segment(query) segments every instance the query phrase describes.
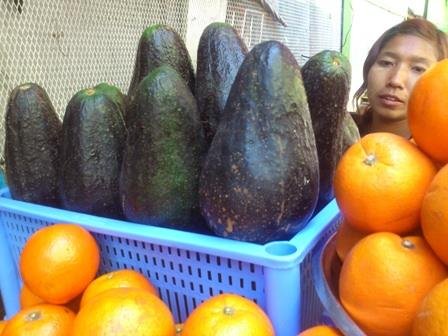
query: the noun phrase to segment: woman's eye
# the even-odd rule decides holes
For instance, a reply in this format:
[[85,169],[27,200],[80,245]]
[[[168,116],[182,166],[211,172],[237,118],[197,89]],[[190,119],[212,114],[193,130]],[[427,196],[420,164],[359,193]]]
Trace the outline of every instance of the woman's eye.
[[385,59],[381,60],[378,60],[377,62],[380,66],[384,67],[388,67],[393,65],[393,62],[388,60],[384,60]]
[[414,66],[413,65],[412,70],[415,72],[420,74],[426,71],[426,67],[420,66]]

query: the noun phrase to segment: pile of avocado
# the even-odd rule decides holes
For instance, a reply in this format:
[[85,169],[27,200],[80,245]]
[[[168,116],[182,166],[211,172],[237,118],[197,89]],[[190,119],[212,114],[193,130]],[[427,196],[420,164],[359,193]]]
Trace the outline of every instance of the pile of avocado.
[[[77,92],[68,102],[62,122],[58,117],[44,88],[32,82],[20,85],[10,93],[5,120],[5,153],[6,175],[11,194],[14,199],[133,222],[217,235],[228,238],[258,243],[290,238],[306,225],[314,213],[333,198],[331,182],[335,167],[345,147],[343,138],[350,81],[350,65],[343,55],[335,51],[325,51],[310,58],[302,69],[289,49],[279,41],[265,41],[248,50],[244,42],[233,27],[224,23],[213,23],[206,27],[199,41],[196,74],[181,36],[171,28],[160,24],[148,27],[143,33],[138,44],[133,76],[127,94],[122,94],[118,88],[105,83]],[[348,141],[357,141],[356,135]]]

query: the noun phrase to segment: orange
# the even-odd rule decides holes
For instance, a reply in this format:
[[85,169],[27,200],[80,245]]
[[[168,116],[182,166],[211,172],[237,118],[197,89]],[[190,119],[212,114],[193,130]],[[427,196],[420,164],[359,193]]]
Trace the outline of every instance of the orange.
[[91,234],[79,225],[71,224],[55,224],[40,229],[33,234],[24,245],[20,259],[20,271],[25,284],[33,293],[47,302],[57,304],[65,304],[80,294],[94,278],[98,270],[100,258],[99,249],[95,240]]
[[446,106],[448,106],[448,97],[447,93],[448,81],[448,58],[435,64],[423,74],[419,78],[415,84],[408,103],[408,122],[413,138],[419,147],[430,156],[436,160],[444,163],[448,162],[448,124],[448,115],[446,111]]
[[361,239],[365,237],[367,234],[358,230],[354,228],[349,224],[345,218],[343,218],[336,234],[336,252],[341,261],[344,261],[345,257],[353,246]]
[[403,238],[395,234],[387,232],[382,232],[369,235],[362,239],[354,246],[346,257],[341,269],[339,285],[339,293],[341,302],[344,308],[361,329],[368,335],[383,336],[408,335],[411,331],[412,322],[421,301],[431,288],[448,276],[447,268],[436,256],[422,237],[416,236],[411,236]]
[[8,320],[0,320],[0,335],[2,335],[2,333],[6,325],[7,321]]
[[87,302],[80,310],[75,320],[72,336],[100,335],[117,336],[121,335],[140,336],[175,336],[176,332],[174,320],[171,312],[166,304],[160,299],[146,290],[122,287],[110,289],[97,295]]
[[211,297],[203,302],[192,311],[184,323],[183,327],[182,336],[207,336],[212,335],[217,336],[240,335],[263,336],[272,336],[275,334],[272,324],[268,317],[260,307],[252,301],[239,295],[226,293]]
[[430,185],[427,192],[424,197],[422,204],[421,215],[420,221],[424,237],[437,255],[446,264],[448,264],[448,244],[446,240],[448,236],[448,169],[448,165],[445,165],[436,175]]
[[62,306],[47,304],[42,304],[21,310],[8,321],[3,331],[2,336],[70,336],[75,316],[73,312],[67,308]]
[[447,316],[448,306],[448,279],[445,280],[436,285],[426,296],[422,302],[414,319],[412,334],[414,336],[443,336],[447,335],[448,327],[448,320]]
[[80,305],[82,307],[93,297],[109,289],[123,287],[137,288],[146,290],[155,295],[158,296],[158,292],[148,279],[138,272],[131,269],[120,269],[122,270],[113,271],[102,275],[93,280],[88,286],[83,293]]
[[20,294],[20,308],[22,309],[34,306],[38,304],[45,303],[45,301],[36,295],[24,284],[21,289]]
[[335,328],[329,326],[321,325],[322,326],[318,326],[312,327],[301,332],[298,336],[343,336],[343,334]]
[[353,228],[369,233],[383,231],[388,231],[400,234],[414,230],[418,227],[421,202],[429,184],[436,173],[436,169],[432,161],[415,146],[406,139],[391,133],[372,133],[365,136],[347,150],[341,158],[336,169],[334,181],[335,198],[342,213]]

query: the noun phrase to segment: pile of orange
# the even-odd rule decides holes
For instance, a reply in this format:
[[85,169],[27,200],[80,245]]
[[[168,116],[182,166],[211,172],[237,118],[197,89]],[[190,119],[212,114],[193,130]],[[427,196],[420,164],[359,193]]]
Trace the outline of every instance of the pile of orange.
[[448,104],[448,59],[438,63],[420,77],[415,86],[408,105],[409,123],[413,138],[413,142],[390,133],[374,133],[366,135],[344,153],[336,169],[334,181],[335,197],[342,216],[342,223],[336,237],[336,251],[342,262],[342,266],[339,278],[339,298],[345,310],[357,325],[368,335],[380,336],[405,335],[445,335],[448,328],[448,267],[448,115],[446,108]]
[[36,231],[24,245],[20,259],[20,270],[24,283],[20,295],[21,310],[9,320],[0,322],[0,336],[49,335],[55,336],[116,335],[150,336],[227,335],[231,333],[261,336],[274,336],[272,323],[262,309],[252,301],[239,295],[231,294],[221,294],[206,300],[192,312],[183,324],[176,324],[169,307],[159,297],[157,288],[141,273],[128,269],[115,270],[98,276],[100,252],[94,237],[82,227],[74,224],[54,224]]

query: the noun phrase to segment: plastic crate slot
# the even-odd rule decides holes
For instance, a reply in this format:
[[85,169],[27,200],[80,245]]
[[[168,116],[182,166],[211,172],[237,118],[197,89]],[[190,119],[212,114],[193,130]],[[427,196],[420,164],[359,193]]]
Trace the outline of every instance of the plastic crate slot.
[[181,279],[180,282],[181,288],[185,288],[185,283],[184,279]]
[[218,281],[218,283],[222,283],[222,274],[221,273],[217,273]]
[[208,280],[212,281],[212,274],[208,269],[207,274],[207,276]]
[[244,279],[242,278],[240,278],[240,288],[244,288]]
[[251,281],[251,287],[252,291],[256,291],[257,290],[257,286],[255,281]]
[[144,261],[147,265],[149,262],[148,257],[145,253],[144,257]]
[[179,271],[179,273],[183,273],[183,266],[180,262],[178,265]]
[[189,266],[188,264],[188,273],[191,277],[193,274],[192,269],[190,264]]
[[190,289],[191,291],[195,291],[195,287],[193,282],[190,282]]
[[209,294],[210,298],[212,296],[214,296],[214,292],[212,287],[209,287]]
[[197,268],[197,274],[199,278],[202,278],[202,273],[200,268]]
[[233,279],[231,275],[229,275],[228,278],[228,282],[229,286],[232,286],[233,284]]
[[[174,301],[175,309],[174,314],[175,316],[179,316],[181,313],[180,302],[179,298],[179,294],[176,292],[174,292]],[[176,322],[178,323],[179,322],[176,318]]]
[[203,285],[201,284],[199,284],[199,292],[202,294],[204,294]]

